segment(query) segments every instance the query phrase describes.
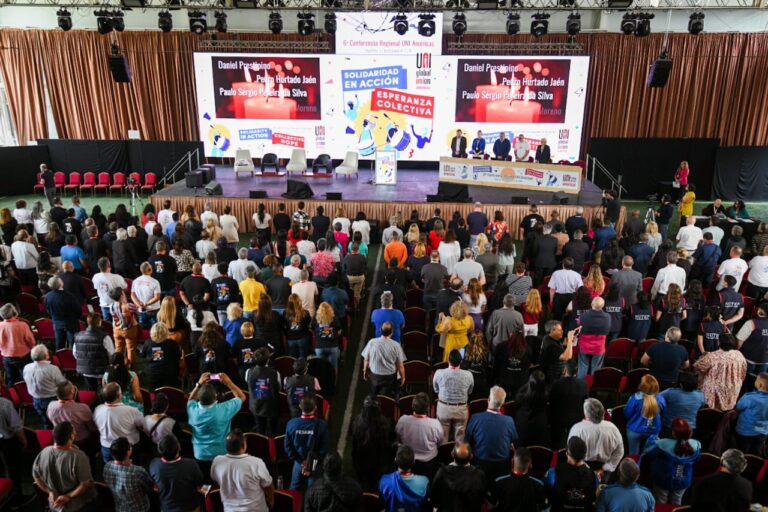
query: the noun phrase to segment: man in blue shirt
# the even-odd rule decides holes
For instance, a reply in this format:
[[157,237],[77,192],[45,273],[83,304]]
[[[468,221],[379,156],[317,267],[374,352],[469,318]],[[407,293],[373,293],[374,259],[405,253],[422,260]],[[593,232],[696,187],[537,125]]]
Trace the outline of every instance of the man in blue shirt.
[[405,319],[402,311],[393,308],[393,294],[386,290],[381,296],[381,308],[377,309],[372,312],[371,321],[375,327],[375,337],[381,337],[381,328],[387,321],[392,324],[393,330],[391,338],[395,341],[400,342],[401,333],[401,329],[405,324]]
[[619,482],[608,486],[601,492],[598,498],[596,512],[623,512],[628,511],[641,512],[653,512],[655,508],[655,500],[651,492],[646,488],[636,483],[640,475],[640,469],[634,460],[625,457],[618,466]]
[[75,217],[80,223],[84,223],[88,217],[86,210],[80,205],[80,198],[77,196],[72,196],[72,208],[75,212]]
[[698,276],[697,278],[708,287],[712,283],[718,263],[721,257],[721,248],[714,240],[714,235],[710,232],[703,232],[703,243],[696,249],[692,256],[694,260],[692,274]]
[[413,474],[412,470],[415,460],[414,451],[407,445],[401,445],[396,452],[395,462],[398,468],[395,472],[383,475],[379,483],[379,493],[387,511],[418,511],[423,510],[427,500],[427,492],[429,481],[427,477]]
[[329,451],[329,434],[327,425],[324,420],[316,417],[316,402],[314,396],[304,396],[301,400],[299,405],[301,412],[301,416],[290,420],[287,425],[284,441],[284,446],[287,456],[294,461],[290,486],[290,490],[300,490],[302,483],[307,482],[307,487],[311,487],[315,480],[316,473],[319,468],[308,468],[306,464],[309,453],[313,452],[318,455],[318,464],[322,464],[322,459]]
[[740,412],[736,426],[737,441],[739,449],[746,453],[761,455],[761,449],[765,442],[766,435],[768,435],[768,373],[762,373],[757,378],[755,384],[756,391],[747,393],[740,398],[736,405],[736,409]]
[[667,406],[662,415],[662,424],[661,437],[671,437],[671,427],[672,421],[676,418],[683,418],[688,422],[692,429],[696,429],[696,422],[698,410],[702,407],[707,405],[703,392],[697,389],[697,377],[695,373],[685,372],[680,372],[678,378],[679,387],[669,388],[658,394],[665,399]]
[[482,205],[480,202],[476,202],[474,206],[474,210],[467,215],[467,227],[470,233],[470,245],[474,248],[478,235],[485,232],[489,224],[489,220],[486,214],[482,210]]
[[499,137],[494,143],[493,150],[495,160],[508,160],[511,149],[511,144],[509,140],[506,136],[505,132],[500,132]]
[[333,272],[327,278],[326,286],[321,295],[321,300],[328,303],[333,309],[335,319],[344,326],[347,312],[347,307],[349,300],[348,294],[343,290],[338,287],[339,277],[339,273]]
[[53,323],[55,338],[55,346],[57,351],[63,349],[68,345],[72,347],[74,343],[74,337],[76,333],[80,331],[79,323],[82,313],[78,300],[70,293],[63,290],[63,282],[59,277],[53,276],[48,281],[48,285],[51,291],[45,295],[44,302],[46,310],[52,319]]
[[86,260],[84,252],[77,244],[77,237],[74,235],[67,235],[65,238],[66,245],[61,248],[60,252],[62,263],[68,261],[72,263],[74,271],[79,274],[83,275],[86,263]]
[[633,269],[638,272],[639,272],[645,277],[648,272],[648,268],[655,253],[655,251],[652,247],[648,245],[649,236],[646,232],[639,235],[638,242],[630,246],[628,253],[633,259]]
[[[210,484],[210,470],[213,460],[217,455],[226,455],[226,437],[231,429],[231,420],[240,410],[246,398],[245,393],[224,373],[216,374],[204,373],[190,394],[187,406],[188,422],[192,430],[192,441],[195,458],[206,480]],[[234,398],[223,402],[218,402],[216,387],[212,384],[213,380],[218,380],[233,393]]]
[[164,232],[170,241],[173,239],[173,236],[176,230],[176,226],[179,222],[179,216],[177,212],[173,212],[172,216],[172,220],[165,226],[165,230]]
[[600,251],[606,248],[611,240],[617,237],[617,233],[614,228],[609,222],[604,224],[602,220],[596,219],[594,223],[595,233],[594,231],[595,251]]
[[515,422],[513,418],[502,413],[501,409],[506,399],[506,393],[504,389],[495,385],[490,391],[487,411],[471,416],[464,435],[464,441],[471,445],[477,465],[484,470],[489,482],[495,481],[499,477],[509,473],[509,465],[510,449],[518,438]]

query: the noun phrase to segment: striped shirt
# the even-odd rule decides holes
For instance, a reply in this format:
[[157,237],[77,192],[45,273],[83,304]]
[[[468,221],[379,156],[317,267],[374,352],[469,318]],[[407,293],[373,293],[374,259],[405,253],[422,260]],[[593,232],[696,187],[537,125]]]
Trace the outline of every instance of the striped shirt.
[[372,339],[368,343],[361,354],[364,359],[368,361],[368,367],[370,372],[377,375],[391,375],[397,373],[398,364],[405,361],[406,357],[401,345],[397,342],[389,338],[380,337]]
[[150,506],[148,495],[154,487],[154,483],[145,469],[140,466],[112,461],[106,464],[103,471],[104,480],[115,498],[116,512],[141,512],[148,511]]
[[433,381],[434,390],[437,394],[439,400],[448,404],[462,404],[468,402],[468,398],[473,389],[474,379],[471,372],[456,368],[449,368],[439,370],[434,374]]

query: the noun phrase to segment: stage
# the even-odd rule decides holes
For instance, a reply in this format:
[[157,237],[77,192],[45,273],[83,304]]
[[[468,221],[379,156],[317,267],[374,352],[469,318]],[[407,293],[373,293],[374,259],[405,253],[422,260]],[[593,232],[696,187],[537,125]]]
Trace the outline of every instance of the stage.
[[[304,177],[294,174],[291,179],[306,182],[313,189],[314,197],[305,201],[307,211],[312,215],[317,205],[325,205],[326,214],[333,217],[338,207],[343,207],[347,216],[352,217],[360,210],[369,218],[377,220],[385,227],[390,216],[399,212],[407,219],[412,209],[418,210],[422,219],[430,218],[435,207],[441,208],[443,217],[448,219],[453,211],[458,211],[465,215],[473,209],[473,203],[426,202],[427,195],[438,194],[438,170],[397,170],[397,185],[373,185],[371,169],[363,164],[357,177]],[[189,204],[193,204],[199,213],[206,202],[213,202],[215,211],[220,212],[228,204],[239,221],[241,232],[252,231],[252,216],[259,202],[264,203],[271,214],[276,212],[278,203],[285,202],[289,211],[295,211],[298,200],[285,199],[280,196],[286,191],[287,176],[250,176],[243,174],[236,178],[231,166],[216,166],[216,180],[223,189],[223,196],[207,196],[204,188],[197,189],[187,188],[184,179],[155,193],[150,199],[159,211],[164,200],[170,200],[175,210],[182,211]],[[521,197],[537,204],[542,215],[548,219],[551,210],[558,210],[562,219],[574,213],[577,204],[583,206],[587,218],[602,214],[600,189],[585,179],[578,195],[568,195],[568,205],[552,204],[552,192],[538,192],[481,186],[468,186],[473,201],[481,201],[490,218],[495,210],[501,210],[510,226],[517,226],[529,210],[526,204],[511,204],[512,197]],[[249,199],[249,192],[253,190],[264,190],[267,195],[267,199]],[[329,192],[342,193],[343,201],[327,201],[324,196]]]

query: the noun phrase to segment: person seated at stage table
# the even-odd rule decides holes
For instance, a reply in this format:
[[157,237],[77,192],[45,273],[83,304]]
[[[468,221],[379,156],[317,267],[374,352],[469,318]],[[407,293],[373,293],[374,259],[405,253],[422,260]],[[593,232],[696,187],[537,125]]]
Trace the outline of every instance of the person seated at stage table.
[[460,129],[456,131],[456,135],[451,139],[451,153],[452,157],[457,158],[467,158],[467,142],[466,137],[464,137]]
[[471,149],[471,153],[473,156],[473,158],[483,158],[485,151],[486,142],[482,135],[482,131],[478,130],[476,138],[472,141]]
[[535,158],[535,162],[540,163],[546,163],[544,164],[552,163],[550,147],[548,146],[546,138],[542,138],[538,147],[536,151]]
[[726,214],[729,218],[736,219],[749,219],[750,217],[748,213],[745,205],[743,201],[737,199],[733,204],[727,211]]
[[530,151],[530,147],[529,143],[525,140],[524,136],[521,132],[515,140],[514,145],[515,161],[527,161],[529,157]]
[[506,137],[506,132],[500,132],[499,137],[494,143],[493,149],[494,159],[497,160],[508,160],[511,149],[511,145],[510,141]]
[[722,201],[720,198],[716,198],[713,203],[706,206],[702,209],[701,214],[703,216],[711,217],[718,214],[726,215],[726,208],[722,205]]

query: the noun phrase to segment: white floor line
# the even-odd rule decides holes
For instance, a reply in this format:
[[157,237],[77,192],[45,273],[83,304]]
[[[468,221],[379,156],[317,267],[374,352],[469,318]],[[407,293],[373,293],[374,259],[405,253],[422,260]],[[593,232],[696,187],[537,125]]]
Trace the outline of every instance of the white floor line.
[[[360,336],[350,388],[349,388],[344,417],[337,447],[337,451],[343,456],[346,446],[352,415],[357,386],[361,379],[361,375],[362,359],[361,354],[367,340],[374,295],[369,291],[365,312],[365,316]],[[369,290],[377,283],[381,260],[381,254],[382,246],[379,244],[376,254],[376,263],[371,280],[366,282]]]

